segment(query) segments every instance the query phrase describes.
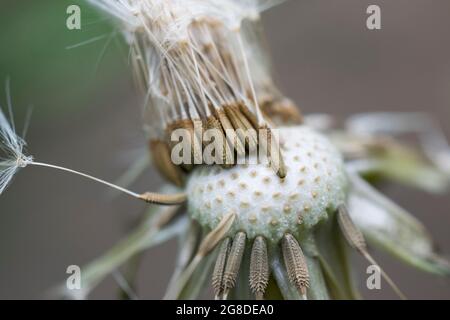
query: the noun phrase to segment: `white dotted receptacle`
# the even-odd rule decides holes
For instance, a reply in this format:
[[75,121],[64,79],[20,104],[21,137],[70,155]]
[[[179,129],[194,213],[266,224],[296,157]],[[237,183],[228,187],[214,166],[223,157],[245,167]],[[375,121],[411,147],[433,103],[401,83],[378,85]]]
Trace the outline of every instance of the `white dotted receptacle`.
[[219,222],[221,217],[228,212],[235,212],[237,216],[231,232],[242,230],[251,238],[261,235],[270,241],[278,242],[286,232],[297,232],[301,224],[306,230],[311,228],[323,219],[327,219],[327,210],[334,210],[345,201],[347,186],[347,180],[341,155],[326,137],[305,126],[300,126],[279,129],[283,144],[282,153],[287,169],[287,177],[281,180],[271,168],[264,164],[244,166],[240,165],[227,169],[223,169],[218,166],[201,166],[195,169],[190,175],[187,186],[188,196],[188,207],[190,215],[202,225],[213,229]]

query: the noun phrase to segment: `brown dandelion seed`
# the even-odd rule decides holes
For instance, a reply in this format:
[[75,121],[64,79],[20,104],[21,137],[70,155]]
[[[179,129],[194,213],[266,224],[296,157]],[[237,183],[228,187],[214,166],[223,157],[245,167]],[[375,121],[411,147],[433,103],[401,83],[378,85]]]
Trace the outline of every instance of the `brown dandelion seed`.
[[239,156],[241,156],[245,155],[245,147],[242,143],[242,142],[238,137],[235,131],[233,126],[224,111],[220,109],[216,109],[217,117],[224,130],[227,134],[226,137],[228,141],[231,146],[235,146],[236,151]]
[[183,186],[183,174],[182,170],[171,161],[170,151],[170,147],[164,141],[156,140],[151,140],[149,144],[153,161],[156,167],[166,178],[174,183],[178,186]]
[[346,208],[343,206],[338,207],[338,222],[341,229],[348,243],[355,249],[359,251],[366,251],[366,243],[364,238],[362,234],[358,228],[354,224],[347,212]]
[[170,205],[181,204],[187,201],[187,197],[186,193],[163,194],[162,194],[150,192],[146,192],[137,196],[139,199],[143,200],[148,203],[158,204],[163,205]]
[[307,266],[306,261],[300,246],[295,238],[290,234],[285,234],[282,240],[282,251],[285,265],[288,275],[290,281],[297,289],[302,296],[306,299],[306,291],[309,286],[309,275]]
[[219,249],[219,253],[215,264],[212,276],[212,286],[214,290],[216,301],[223,292],[224,287],[223,284],[223,278],[227,257],[229,253],[231,246],[231,239],[227,236],[222,242]]
[[366,243],[362,233],[356,226],[349,215],[347,210],[345,206],[341,205],[338,209],[338,214],[337,214],[339,226],[343,233],[345,238],[351,247],[355,249],[372,264],[376,265],[380,268],[381,274],[386,281],[401,299],[406,299],[405,295],[403,294],[397,286],[392,280],[384,271],[367,251]]
[[223,277],[223,285],[224,299],[226,299],[228,294],[231,289],[235,286],[243,255],[245,246],[246,238],[246,234],[243,232],[238,232],[234,237],[227,261]]
[[250,150],[255,150],[258,144],[258,141],[256,131],[247,119],[241,112],[238,107],[234,105],[230,106],[226,105],[224,109],[228,118],[235,129],[236,130],[236,134],[240,141],[241,141],[242,145],[246,146]]
[[260,148],[266,151],[269,159],[270,160],[267,166],[272,168],[275,172],[280,178],[284,178],[286,176],[287,172],[284,161],[280,146],[278,139],[274,137],[273,133],[267,124],[263,124],[263,125],[259,127]]
[[250,287],[252,291],[255,295],[257,300],[262,300],[269,280],[269,269],[267,247],[265,239],[261,236],[257,236],[254,241],[252,248],[251,256],[250,261],[250,272],[249,281]]
[[197,252],[189,264],[184,270],[181,274],[179,278],[180,285],[173,288],[167,292],[164,298],[167,299],[174,299],[178,297],[184,287],[199,264],[206,255],[210,253],[225,236],[229,231],[235,220],[236,216],[235,212],[230,212],[223,217],[217,226],[204,237],[199,246]]

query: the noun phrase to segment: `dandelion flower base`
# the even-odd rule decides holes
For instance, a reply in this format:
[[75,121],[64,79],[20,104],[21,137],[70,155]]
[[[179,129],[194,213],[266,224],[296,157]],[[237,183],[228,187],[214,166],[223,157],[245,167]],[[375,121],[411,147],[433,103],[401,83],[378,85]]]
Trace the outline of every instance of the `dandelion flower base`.
[[267,164],[237,165],[230,169],[223,169],[219,166],[200,166],[190,175],[187,188],[189,200],[188,204],[190,215],[203,226],[211,229],[215,227],[226,212],[234,212],[238,215],[231,232],[244,231],[250,239],[260,236],[265,237],[269,242],[278,243],[285,233],[298,234],[313,227],[320,221],[328,217],[328,212],[334,212],[339,205],[346,201],[347,181],[341,155],[326,137],[305,126],[280,128],[281,147],[288,173],[284,179],[279,178]]

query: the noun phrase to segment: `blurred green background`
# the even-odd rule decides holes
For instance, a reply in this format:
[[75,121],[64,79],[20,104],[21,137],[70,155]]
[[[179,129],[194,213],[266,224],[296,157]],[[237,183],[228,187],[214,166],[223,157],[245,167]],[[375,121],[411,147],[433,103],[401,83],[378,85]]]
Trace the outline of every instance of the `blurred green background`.
[[[0,0],[0,88],[9,75],[16,121],[20,129],[29,105],[34,105],[34,110],[27,138],[30,153],[38,160],[62,165],[87,172],[108,180],[115,180],[139,154],[145,153],[145,143],[140,114],[141,99],[135,92],[128,66],[128,50],[108,19],[98,14],[83,1],[49,0]],[[287,95],[296,101],[304,113],[325,112],[341,117],[357,112],[372,111],[425,111],[440,119],[449,138],[450,132],[450,44],[448,37],[450,26],[450,2],[446,0],[387,0],[383,1],[349,0],[291,0],[265,13],[263,19],[271,48],[277,79]],[[41,168],[27,168],[19,173],[14,182],[0,198],[0,298],[44,298],[48,289],[66,278],[66,267],[72,264],[83,265],[100,255],[123,237],[146,207],[126,197],[113,198],[103,187],[73,176]],[[449,195],[432,195],[405,188],[389,187],[384,190],[401,205],[418,216],[430,230],[443,252],[450,253]],[[449,282],[411,269],[383,254],[375,254],[378,260],[410,298],[450,298]],[[147,253],[139,272],[138,291],[140,297],[157,299],[162,296],[173,266],[177,243],[173,241]],[[365,27],[366,9],[369,4],[379,4],[382,10],[382,30],[369,32]],[[66,27],[66,7],[77,3],[81,8],[82,29],[70,31]],[[155,190],[162,181],[151,169],[131,187],[136,191]],[[387,287],[380,291],[368,291],[363,288],[366,263],[360,259],[354,258],[360,269],[361,285],[367,297],[376,299],[396,297]],[[93,298],[116,298],[116,284],[109,277],[93,294]],[[5,94],[0,89],[0,106],[5,107]]]
[[[68,117],[89,107],[93,97],[101,90],[109,87],[120,78],[128,78],[126,49],[123,45],[121,38],[117,36],[109,20],[99,14],[83,1],[65,0],[13,1],[1,0],[0,19],[3,27],[0,31],[1,52],[0,63],[0,79],[11,78],[12,92],[15,102],[15,111],[20,119],[25,105],[33,104],[36,108],[35,121],[40,121],[46,118],[54,119]],[[69,30],[66,26],[66,8],[72,4],[80,5],[82,15],[82,30]]]

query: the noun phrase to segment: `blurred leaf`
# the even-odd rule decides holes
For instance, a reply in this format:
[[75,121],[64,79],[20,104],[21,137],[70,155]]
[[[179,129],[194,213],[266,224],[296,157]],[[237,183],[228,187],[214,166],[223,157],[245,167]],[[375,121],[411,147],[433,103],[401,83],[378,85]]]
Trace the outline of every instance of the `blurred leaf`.
[[428,163],[419,156],[415,150],[399,145],[393,144],[386,147],[384,151],[375,157],[375,161],[377,165],[377,172],[386,178],[395,180],[407,185],[413,186],[429,192],[444,192],[448,186],[449,180],[447,176],[437,168]]
[[345,241],[338,225],[336,217],[332,216],[327,222],[320,225],[316,230],[315,237],[318,250],[318,258],[327,284],[329,289],[329,293],[332,299],[359,299],[360,295],[355,285],[352,272],[353,272],[349,254]]
[[352,185],[352,191],[349,201],[349,211],[355,223],[363,232],[369,242],[385,250],[408,264],[427,272],[443,275],[450,275],[450,264],[442,258],[438,257],[433,250],[433,243],[428,233],[422,224],[411,215],[377,191],[355,174],[350,174]]

